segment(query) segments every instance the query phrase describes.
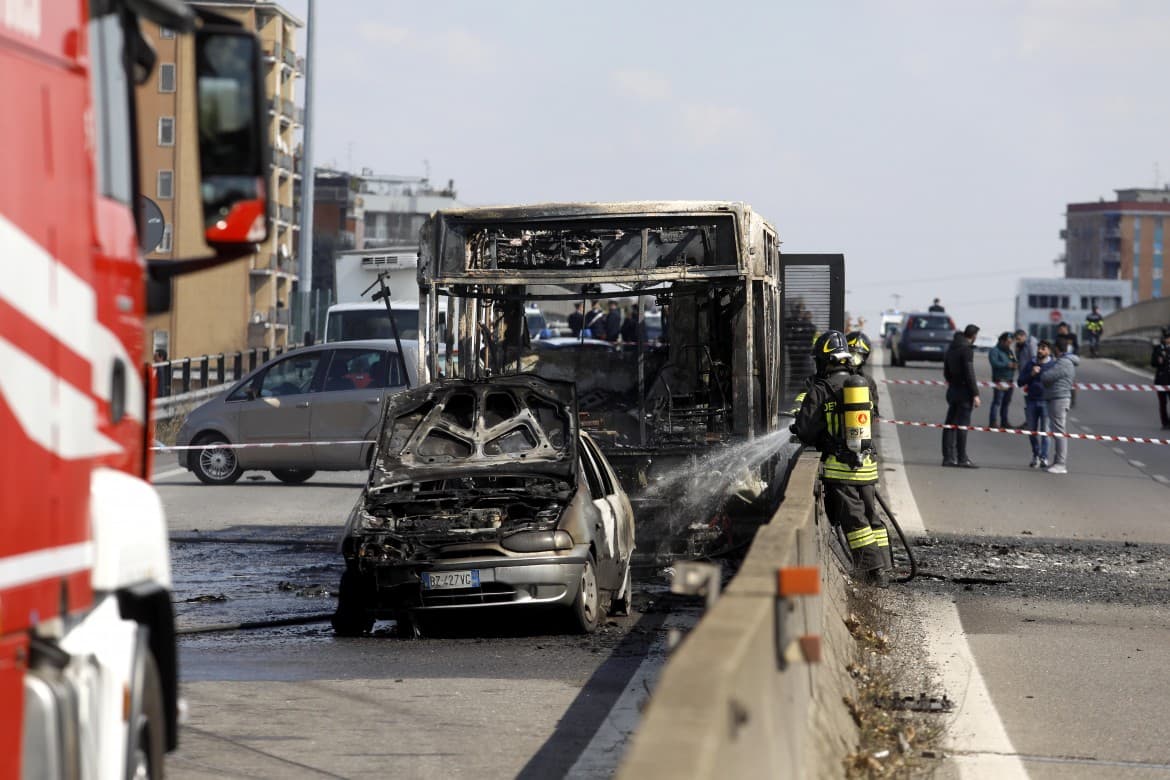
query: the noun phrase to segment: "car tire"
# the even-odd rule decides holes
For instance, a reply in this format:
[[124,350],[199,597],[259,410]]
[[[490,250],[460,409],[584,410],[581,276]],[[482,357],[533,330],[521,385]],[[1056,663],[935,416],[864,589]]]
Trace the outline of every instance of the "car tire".
[[274,469],[271,473],[282,483],[295,485],[303,483],[312,477],[316,472],[311,469]]
[[609,614],[616,616],[628,616],[631,610],[632,594],[632,561],[628,561],[626,564],[621,586],[612,599],[610,605]]
[[357,572],[347,569],[342,575],[339,588],[337,609],[331,619],[331,624],[337,637],[357,637],[369,632],[374,625],[374,617],[367,607],[367,599],[366,584]]
[[[205,484],[218,485],[232,484],[239,480],[243,472],[233,449],[226,448],[222,449],[207,449],[193,451],[192,470],[198,479]],[[228,440],[219,434],[204,434],[196,439],[195,445],[228,444]]]
[[594,556],[590,552],[582,568],[576,596],[571,608],[575,627],[580,633],[589,634],[595,632],[599,624],[601,603],[597,577],[597,571]]
[[133,730],[131,753],[128,758],[131,766],[130,777],[160,780],[164,775],[164,760],[166,737],[166,723],[160,674],[152,653],[147,651],[144,661],[140,707],[137,720],[132,726]]

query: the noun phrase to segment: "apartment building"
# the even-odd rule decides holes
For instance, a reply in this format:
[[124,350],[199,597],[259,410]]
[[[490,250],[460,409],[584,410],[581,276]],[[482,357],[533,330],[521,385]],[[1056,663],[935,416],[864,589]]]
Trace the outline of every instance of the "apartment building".
[[1066,243],[1066,278],[1119,279],[1129,281],[1133,303],[1162,297],[1164,268],[1163,237],[1165,229],[1170,226],[1170,188],[1154,189],[1131,188],[1116,190],[1116,200],[1067,204],[1066,227],[1060,234]]
[[[291,331],[291,312],[300,226],[298,212],[300,180],[298,140],[304,115],[295,100],[296,79],[303,73],[303,61],[297,57],[297,33],[304,23],[275,2],[219,0],[192,4],[237,20],[258,35],[263,50],[265,99],[268,110],[271,143],[269,236],[254,256],[175,280],[172,312],[148,318],[149,350],[164,349],[171,358],[266,347],[273,348],[298,341]],[[138,120],[141,139],[154,139],[141,145],[141,191],[158,205],[164,220],[163,239],[147,257],[161,259],[189,258],[206,253],[196,170],[195,82],[191,39],[176,38],[172,31],[145,23],[142,32],[157,52],[158,64],[150,80],[138,88]]]
[[336,298],[335,260],[338,254],[357,250],[417,245],[421,227],[426,218],[436,210],[453,208],[459,206],[453,180],[448,181],[446,187],[433,186],[428,178],[377,174],[365,167],[360,174],[324,169],[315,170],[313,245],[313,288],[319,290],[332,290]]
[[1095,305],[1104,316],[1128,306],[1133,302],[1131,284],[1126,280],[1109,279],[1058,278],[1023,278],[1019,280],[1015,302],[1015,326],[1038,338],[1054,339],[1059,324],[1065,322],[1083,339],[1088,336],[1084,321]]

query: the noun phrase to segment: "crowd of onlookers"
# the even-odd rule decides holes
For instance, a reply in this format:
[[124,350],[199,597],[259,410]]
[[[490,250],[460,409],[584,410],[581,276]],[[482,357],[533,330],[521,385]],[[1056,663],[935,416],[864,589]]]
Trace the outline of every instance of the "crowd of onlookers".
[[[1080,362],[1078,338],[1067,323],[1061,323],[1053,340],[1038,339],[1021,329],[1002,333],[988,354],[994,384],[988,426],[1030,430],[1031,468],[1041,468],[1052,474],[1067,474],[1068,439],[1061,435],[1050,437],[1044,433],[1065,434],[1068,430],[1068,414],[1074,403],[1076,371]],[[971,426],[971,413],[981,402],[973,366],[973,344],[980,328],[969,324],[963,331],[957,332],[944,360],[948,408],[946,424],[962,427]],[[943,433],[943,466],[977,468],[966,453],[966,431],[948,427]],[[1170,330],[1163,329],[1161,342],[1154,346],[1150,359],[1155,385],[1170,385]],[[1015,424],[1008,418],[1011,402],[1016,387],[1024,392],[1024,421]],[[1170,429],[1170,390],[1161,390],[1157,393],[1162,429]],[[1090,329],[1095,342],[1101,328]]]
[[[582,311],[583,307],[581,303],[574,304],[574,310],[567,318],[568,329],[572,337],[602,340],[617,345],[636,345],[639,341],[648,342],[645,324],[639,321],[638,307],[633,305],[626,306],[624,313],[616,300],[608,300],[606,310],[602,309],[600,301],[594,300],[589,311]],[[662,325],[657,340],[663,340],[667,331],[667,312],[665,308],[661,309]]]

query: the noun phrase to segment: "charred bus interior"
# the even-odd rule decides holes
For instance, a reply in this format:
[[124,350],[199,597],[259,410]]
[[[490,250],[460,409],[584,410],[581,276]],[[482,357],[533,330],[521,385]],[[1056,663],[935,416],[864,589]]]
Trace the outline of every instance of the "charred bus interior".
[[[638,510],[639,550],[664,556],[701,554],[739,542],[776,507],[792,453],[783,411],[783,305],[779,245],[774,229],[744,204],[582,204],[574,206],[466,210],[436,213],[424,228],[419,273],[426,346],[422,357],[429,375],[474,379],[522,372],[576,383],[580,424],[600,446]],[[641,324],[652,311],[662,328],[652,339],[637,323],[629,340],[607,344],[586,337],[534,339],[524,321],[526,305],[556,301],[582,304],[582,310],[621,298]],[[438,323],[441,312],[449,323],[443,349]]]

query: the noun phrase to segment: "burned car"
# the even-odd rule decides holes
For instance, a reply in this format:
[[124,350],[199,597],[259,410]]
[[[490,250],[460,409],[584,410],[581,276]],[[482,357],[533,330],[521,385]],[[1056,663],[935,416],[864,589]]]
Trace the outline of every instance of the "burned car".
[[627,613],[630,601],[634,526],[631,505],[612,469],[588,435],[578,429],[575,385],[524,375],[478,380],[449,379],[397,394],[387,401],[371,475],[347,523],[342,548],[346,563],[333,625],[339,635],[356,635],[370,630],[376,617],[395,618],[401,627],[413,624],[415,613],[456,608],[560,606],[570,613],[579,631],[592,632],[605,612]]

